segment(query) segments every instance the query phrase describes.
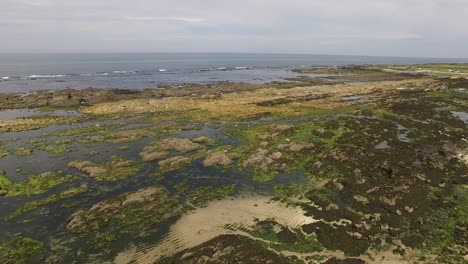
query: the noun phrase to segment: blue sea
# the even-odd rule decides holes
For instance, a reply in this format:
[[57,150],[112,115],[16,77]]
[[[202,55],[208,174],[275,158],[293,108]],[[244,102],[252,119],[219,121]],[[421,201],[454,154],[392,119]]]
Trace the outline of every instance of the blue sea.
[[42,90],[53,90],[71,88],[79,89],[91,87],[100,88],[144,89],[157,87],[161,85],[180,85],[186,83],[206,83],[223,81],[261,83],[279,81],[284,78],[298,76],[290,70],[297,68],[325,65],[366,64],[408,64],[431,63],[456,63],[467,62],[467,60],[457,59],[354,56],[281,54],[222,54],[186,53],[107,53],[105,54],[0,54],[0,92],[5,93],[17,92],[24,93]]

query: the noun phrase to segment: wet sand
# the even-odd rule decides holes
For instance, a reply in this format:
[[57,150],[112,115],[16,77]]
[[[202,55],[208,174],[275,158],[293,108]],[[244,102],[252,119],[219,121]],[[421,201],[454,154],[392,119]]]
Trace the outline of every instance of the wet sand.
[[304,215],[304,211],[299,208],[289,207],[281,203],[272,201],[270,196],[252,196],[226,199],[209,203],[206,207],[197,209],[194,211],[181,217],[175,224],[171,226],[169,233],[159,242],[155,244],[138,245],[131,247],[126,251],[120,253],[115,260],[116,264],[137,263],[152,263],[156,260],[164,256],[170,256],[182,250],[194,247],[223,234],[237,234],[246,235],[245,232],[229,230],[226,226],[248,227],[259,221],[268,220],[273,220],[287,227],[294,228],[307,224],[315,222],[313,218]]

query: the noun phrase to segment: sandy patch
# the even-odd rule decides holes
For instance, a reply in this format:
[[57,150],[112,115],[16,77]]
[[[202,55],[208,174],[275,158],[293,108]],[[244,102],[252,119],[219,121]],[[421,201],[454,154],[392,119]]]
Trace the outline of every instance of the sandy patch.
[[120,253],[115,259],[115,263],[120,264],[133,262],[136,263],[154,263],[154,261],[164,256],[169,256],[186,249],[194,247],[210,240],[222,234],[239,234],[239,232],[223,228],[228,225],[243,226],[247,226],[254,225],[256,220],[260,220],[272,219],[285,226],[293,228],[316,221],[313,218],[305,216],[301,208],[288,207],[278,202],[273,202],[269,196],[253,196],[234,199],[226,199],[209,203],[207,207],[201,208],[181,217],[170,229],[169,233],[160,242],[153,244],[139,245],[136,250],[134,246],[125,251]]

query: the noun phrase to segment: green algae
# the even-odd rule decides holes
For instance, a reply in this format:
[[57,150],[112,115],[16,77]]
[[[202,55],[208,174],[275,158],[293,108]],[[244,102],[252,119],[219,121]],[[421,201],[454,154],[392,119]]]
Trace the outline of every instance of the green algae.
[[44,245],[40,242],[30,238],[20,236],[15,238],[10,241],[0,245],[0,261],[4,264],[23,264],[27,263],[31,257],[36,256],[44,251]]
[[35,200],[27,202],[25,205],[16,211],[11,215],[5,218],[5,220],[10,220],[24,213],[35,209],[41,206],[56,202],[60,200],[76,196],[84,193],[88,191],[88,186],[84,185],[83,186],[77,187],[73,187],[65,190],[57,194],[52,195],[43,199]]
[[318,242],[314,234],[308,235],[304,234],[302,230],[299,228],[290,229],[275,222],[269,221],[263,221],[254,226],[248,227],[235,227],[234,229],[244,232],[258,239],[261,239],[266,246],[280,252],[284,251],[302,253],[319,252],[323,250],[323,246]]
[[256,168],[254,170],[253,178],[252,178],[255,182],[264,183],[272,181],[278,174],[278,172],[274,171],[270,171],[266,172],[260,169]]
[[11,152],[9,150],[5,149],[0,149],[0,158],[6,157],[7,156],[11,154]]
[[402,232],[401,237],[404,242],[409,238],[425,236],[424,242],[416,247],[427,253],[437,255],[436,260],[440,263],[463,263],[463,252],[466,251],[466,227],[468,223],[468,198],[467,185],[456,185],[453,191],[450,195],[443,197],[443,204],[445,205],[435,209],[431,212],[417,229],[408,222],[406,228],[402,226]]
[[43,134],[43,136],[75,136],[79,135],[92,133],[97,134],[105,135],[109,134],[113,127],[109,126],[96,125],[92,126],[89,126],[77,128],[72,128],[61,130],[46,134]]
[[[113,241],[120,239],[122,236],[137,235],[158,223],[165,221],[171,217],[176,216],[200,206],[204,206],[210,201],[220,199],[234,195],[237,191],[237,186],[233,184],[216,188],[202,187],[189,191],[187,183],[178,184],[178,195],[172,196],[165,188],[158,186],[141,189],[135,192],[125,193],[117,197],[102,201],[88,209],[78,211],[73,215],[67,228],[70,232],[78,234],[88,234],[94,248],[103,248]],[[181,194],[187,194],[186,201],[181,200]],[[100,210],[100,208],[109,208],[109,210]]]
[[[323,178],[334,178],[340,174],[339,169],[332,163],[315,165],[325,154],[341,145],[341,138],[350,131],[346,126],[346,120],[338,118],[326,120],[318,119],[311,121],[305,121],[295,122],[287,131],[279,132],[274,131],[276,124],[270,124],[247,127],[243,127],[237,130],[235,134],[244,144],[239,147],[235,148],[234,152],[240,156],[240,167],[253,167],[253,172],[252,177],[254,181],[263,183],[271,181],[281,172],[292,173],[298,171],[311,177],[311,171],[316,170],[315,174]],[[273,159],[275,152],[277,157]],[[255,160],[252,164],[251,160]]]
[[[159,223],[183,212],[183,208],[176,197],[170,197],[169,193],[165,188],[158,186],[141,189],[135,192],[131,192],[122,194],[117,197],[100,202],[89,209],[82,209],[74,213],[67,227],[68,231],[75,233],[88,233],[106,227],[115,234],[133,233],[146,228],[154,224]],[[99,208],[109,208],[109,210],[99,210]]]
[[7,156],[11,154],[11,151],[7,149],[4,142],[2,141],[0,141],[0,159]]
[[[236,184],[227,185],[222,187],[216,188],[204,187],[200,187],[194,190],[189,193],[189,201],[192,205],[197,206],[206,206],[209,201],[218,200],[226,197],[227,196],[232,196],[237,192],[237,188]],[[182,185],[181,188],[185,188]]]
[[27,180],[22,182],[14,183],[8,178],[4,174],[0,174],[0,181],[2,189],[8,189],[7,196],[29,196],[34,195],[41,194],[58,185],[76,180],[78,177],[67,174],[61,171],[55,171],[53,172],[47,172],[40,174],[35,175],[31,175]]
[[92,244],[94,248],[98,249],[107,247],[109,244],[110,243],[118,239],[118,238],[117,234],[114,233],[107,230],[108,231],[100,232],[99,232],[94,235],[94,239],[92,240]]
[[33,151],[32,149],[23,148],[19,148],[15,150],[15,155],[18,156],[22,157],[24,156],[28,156],[32,155]]
[[55,154],[60,154],[73,151],[73,149],[69,146],[73,143],[71,139],[67,139],[54,141],[41,140],[35,139],[37,140],[33,140],[30,142],[34,147],[35,149],[40,150],[46,151]]

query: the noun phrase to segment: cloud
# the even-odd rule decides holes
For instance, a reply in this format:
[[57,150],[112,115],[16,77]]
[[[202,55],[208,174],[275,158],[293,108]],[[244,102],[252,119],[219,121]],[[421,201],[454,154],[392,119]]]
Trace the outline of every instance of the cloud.
[[349,54],[416,56],[434,56],[467,57],[468,28],[465,21],[468,0],[273,0],[181,0],[177,1],[155,0],[85,0],[75,1],[53,0],[3,0],[0,12],[0,36],[7,36],[0,43],[0,52],[26,52],[31,50],[49,52],[57,50],[73,52],[81,50],[83,41],[87,41],[87,51],[102,52],[197,52],[260,52]]
[[203,18],[185,17],[164,17],[144,16],[125,16],[124,19],[132,21],[156,21],[160,20],[173,21],[177,21],[191,23],[205,22],[208,20]]
[[13,0],[16,2],[22,5],[30,6],[35,7],[49,6],[50,4],[50,2],[46,0]]
[[380,35],[376,36],[376,39],[387,40],[416,40],[425,38],[421,35],[412,33],[408,33],[406,34],[394,34]]

